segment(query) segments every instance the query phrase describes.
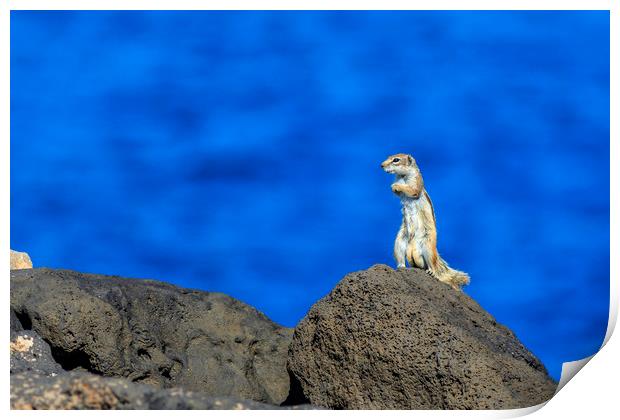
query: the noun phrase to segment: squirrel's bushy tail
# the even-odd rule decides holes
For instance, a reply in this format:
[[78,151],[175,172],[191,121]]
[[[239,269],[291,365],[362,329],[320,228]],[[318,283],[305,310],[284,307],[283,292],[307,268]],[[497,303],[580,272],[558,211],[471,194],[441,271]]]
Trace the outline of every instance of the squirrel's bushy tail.
[[468,273],[453,269],[438,255],[437,256],[435,267],[429,267],[428,272],[437,279],[449,285],[455,289],[460,290],[462,286],[469,284],[470,280]]

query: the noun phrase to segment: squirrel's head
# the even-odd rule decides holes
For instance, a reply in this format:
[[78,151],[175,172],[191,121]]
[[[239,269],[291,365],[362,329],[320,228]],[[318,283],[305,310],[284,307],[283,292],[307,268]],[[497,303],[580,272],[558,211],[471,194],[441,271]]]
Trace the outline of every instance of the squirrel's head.
[[393,174],[402,175],[407,175],[412,169],[416,167],[416,163],[414,158],[411,155],[399,153],[401,154],[397,154],[389,156],[381,165],[385,172]]

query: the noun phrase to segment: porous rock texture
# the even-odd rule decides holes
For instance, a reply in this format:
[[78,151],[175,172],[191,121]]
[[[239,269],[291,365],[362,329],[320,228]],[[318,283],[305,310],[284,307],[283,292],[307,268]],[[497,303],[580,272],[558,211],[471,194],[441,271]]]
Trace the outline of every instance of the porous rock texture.
[[[71,372],[56,376],[45,376],[38,374],[27,374],[23,373],[11,375],[11,386],[10,403],[12,409],[52,409],[56,410],[73,409],[191,409],[233,409],[237,410],[256,409],[280,409],[280,407],[243,399],[227,397],[209,397],[203,394],[184,390],[179,388],[161,389],[148,385],[134,383],[124,378],[109,378],[84,372]],[[309,409],[314,407],[306,406],[286,407],[296,409]]]
[[352,273],[344,277],[328,295],[315,304],[296,328],[289,352],[288,365],[292,383],[288,403],[308,402],[328,408],[341,409],[502,409],[528,407],[544,402],[552,397],[557,385],[549,376],[540,361],[524,347],[510,330],[500,324],[465,293],[454,290],[418,269],[392,269],[384,265],[376,265],[367,270]]
[[162,388],[180,387],[188,391],[197,391],[213,397],[230,397],[274,404],[282,403],[289,392],[289,378],[286,368],[286,359],[292,331],[275,324],[254,308],[223,294],[190,290],[155,281],[78,273],[73,271],[40,268],[11,271],[11,330],[30,329],[49,344],[53,358],[66,371],[84,371],[109,377],[123,377],[135,382]]

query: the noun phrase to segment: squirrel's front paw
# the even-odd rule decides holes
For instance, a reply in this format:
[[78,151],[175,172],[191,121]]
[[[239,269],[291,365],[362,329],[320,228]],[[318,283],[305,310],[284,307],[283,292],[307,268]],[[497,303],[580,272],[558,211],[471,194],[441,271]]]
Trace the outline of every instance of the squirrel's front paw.
[[392,184],[391,186],[392,192],[396,194],[400,194],[402,191],[402,186],[398,184]]

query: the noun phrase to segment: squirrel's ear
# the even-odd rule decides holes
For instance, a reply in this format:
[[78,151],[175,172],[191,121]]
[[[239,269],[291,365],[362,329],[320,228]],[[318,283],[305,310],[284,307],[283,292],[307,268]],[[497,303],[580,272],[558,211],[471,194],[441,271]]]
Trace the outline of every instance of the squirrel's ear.
[[407,155],[408,160],[408,164],[411,165],[414,163],[414,160],[412,156],[411,155]]

